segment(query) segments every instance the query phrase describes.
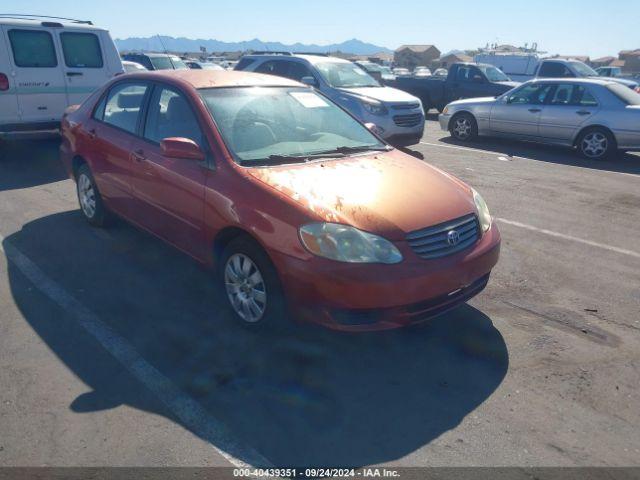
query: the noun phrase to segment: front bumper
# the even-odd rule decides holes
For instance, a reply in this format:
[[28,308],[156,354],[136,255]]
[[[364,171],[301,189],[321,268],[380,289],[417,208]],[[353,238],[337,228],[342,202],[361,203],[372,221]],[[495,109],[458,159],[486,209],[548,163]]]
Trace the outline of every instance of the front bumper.
[[[383,131],[381,135],[384,139],[393,143],[394,139],[412,143],[405,144],[416,144],[422,137],[424,132],[425,118],[422,108],[409,110],[395,110],[389,107],[389,114],[384,116],[378,116],[367,114],[363,120],[364,123],[373,123]],[[403,116],[405,119],[409,116],[414,116],[420,120],[414,125],[406,126],[403,123]]]
[[439,114],[438,119],[440,126],[440,128],[444,131],[449,131],[449,124],[451,119],[451,115],[442,113],[443,114]]
[[393,329],[424,321],[458,305],[479,293],[486,285],[491,271],[498,261],[500,246],[500,235],[496,224],[473,246],[452,256],[431,260],[424,260],[417,256],[405,242],[396,242],[405,259],[397,265],[361,265],[340,263],[316,257],[312,257],[306,261],[280,254],[273,255],[273,259],[280,274],[287,297],[294,314],[303,320],[321,324],[329,328],[346,331],[367,331]]

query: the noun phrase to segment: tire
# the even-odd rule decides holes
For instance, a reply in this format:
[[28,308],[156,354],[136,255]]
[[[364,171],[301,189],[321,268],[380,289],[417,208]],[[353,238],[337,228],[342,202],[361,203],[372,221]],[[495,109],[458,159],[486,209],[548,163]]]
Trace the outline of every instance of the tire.
[[252,238],[245,236],[241,236],[231,241],[224,250],[220,258],[218,273],[219,281],[227,308],[232,316],[245,327],[255,329],[267,327],[277,329],[290,325],[283,290],[276,270],[266,252]]
[[604,160],[609,159],[613,156],[617,149],[616,141],[611,132],[606,129],[599,127],[595,127],[586,130],[581,133],[576,143],[580,155],[584,158],[594,160]]
[[106,227],[111,223],[112,217],[110,213],[106,208],[99,192],[93,176],[89,167],[86,163],[79,167],[76,177],[76,188],[79,205],[84,218],[92,225],[98,227]]
[[466,142],[471,141],[476,139],[478,135],[478,128],[476,120],[471,114],[464,112],[457,114],[450,120],[449,131],[453,138],[459,141]]

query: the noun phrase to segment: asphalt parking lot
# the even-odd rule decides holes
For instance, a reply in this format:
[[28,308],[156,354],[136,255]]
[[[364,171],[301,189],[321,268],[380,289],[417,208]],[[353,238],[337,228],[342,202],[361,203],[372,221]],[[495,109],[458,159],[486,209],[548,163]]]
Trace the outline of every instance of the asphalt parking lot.
[[290,335],[256,334],[240,328],[222,314],[209,273],[163,243],[121,222],[105,232],[88,227],[78,209],[73,185],[58,162],[56,140],[2,145],[0,160],[0,466],[316,465],[465,466],[639,466],[640,459],[640,155],[629,154],[607,163],[584,161],[564,149],[488,140],[462,146],[451,141],[430,114],[422,142],[410,152],[468,182],[483,194],[498,221],[503,237],[502,257],[486,291],[467,305],[423,325],[399,331],[352,335],[310,327],[293,328]]

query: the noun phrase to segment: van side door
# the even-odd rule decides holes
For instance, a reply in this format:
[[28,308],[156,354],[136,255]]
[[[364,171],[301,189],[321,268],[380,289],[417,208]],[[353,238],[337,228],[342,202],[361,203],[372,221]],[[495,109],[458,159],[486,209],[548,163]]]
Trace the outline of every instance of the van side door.
[[110,70],[98,31],[78,30],[66,28],[58,28],[56,32],[58,42],[62,56],[62,67],[67,93],[68,101],[70,105],[82,103],[89,95],[113,76]]
[[38,123],[59,122],[67,105],[66,87],[62,67],[61,56],[57,53],[54,29],[45,27],[17,26],[5,26],[2,33],[9,50],[11,61],[10,81],[13,81],[16,91],[21,123]]

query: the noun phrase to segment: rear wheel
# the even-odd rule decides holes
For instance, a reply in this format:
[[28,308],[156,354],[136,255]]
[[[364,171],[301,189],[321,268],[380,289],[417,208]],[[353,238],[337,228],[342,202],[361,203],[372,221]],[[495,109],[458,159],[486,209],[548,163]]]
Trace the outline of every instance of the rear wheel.
[[98,227],[106,227],[111,219],[110,214],[104,205],[103,201],[96,184],[88,164],[84,164],[79,167],[76,178],[77,194],[81,211],[86,220],[91,224]]
[[601,160],[609,158],[613,155],[616,150],[616,144],[615,139],[609,131],[603,128],[597,127],[587,130],[581,134],[577,142],[578,151],[585,158],[596,160]]
[[251,238],[242,236],[232,240],[224,250],[220,260],[219,275],[222,286],[226,294],[227,304],[233,316],[245,326],[253,328],[265,326],[274,327],[286,324],[286,304],[280,282],[277,273],[266,252]]
[[455,115],[451,120],[449,128],[451,136],[460,141],[464,141],[464,142],[473,140],[477,138],[478,132],[477,122],[471,114],[464,112]]

